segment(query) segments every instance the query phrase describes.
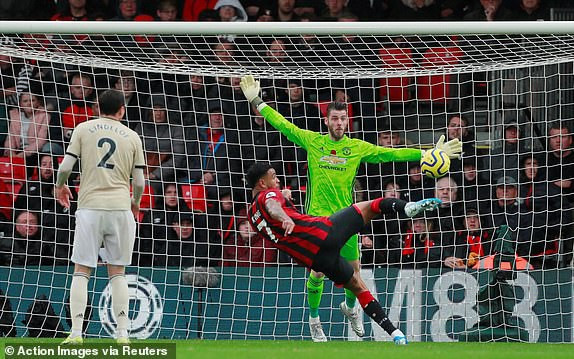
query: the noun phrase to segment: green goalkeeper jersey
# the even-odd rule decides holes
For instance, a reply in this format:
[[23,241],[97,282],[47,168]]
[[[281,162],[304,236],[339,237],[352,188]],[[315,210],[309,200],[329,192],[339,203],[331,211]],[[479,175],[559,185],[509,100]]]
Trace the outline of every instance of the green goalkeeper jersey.
[[395,161],[419,161],[421,157],[421,149],[395,149],[377,146],[367,142],[345,136],[340,141],[333,141],[328,134],[324,135],[316,132],[301,129],[287,120],[279,113],[269,106],[265,106],[260,112],[265,119],[275,128],[285,135],[289,140],[307,151],[308,179],[306,203],[305,207],[308,214],[319,216],[328,216],[341,209],[347,207],[353,203],[353,190],[355,178],[361,162],[376,163]]

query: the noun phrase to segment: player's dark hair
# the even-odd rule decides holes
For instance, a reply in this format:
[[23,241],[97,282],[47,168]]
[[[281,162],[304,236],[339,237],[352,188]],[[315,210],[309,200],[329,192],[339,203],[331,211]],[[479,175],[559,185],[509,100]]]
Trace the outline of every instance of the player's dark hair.
[[327,117],[330,115],[331,111],[336,110],[342,110],[347,111],[347,106],[345,103],[341,102],[331,102],[328,106],[326,112]]
[[256,162],[249,168],[246,174],[246,178],[247,184],[250,188],[253,188],[261,177],[265,176],[270,169],[273,168],[270,163],[264,162]]
[[99,106],[100,114],[105,115],[115,115],[119,111],[121,107],[125,105],[125,101],[123,93],[117,90],[110,89],[103,92],[99,97],[99,102],[98,100]]

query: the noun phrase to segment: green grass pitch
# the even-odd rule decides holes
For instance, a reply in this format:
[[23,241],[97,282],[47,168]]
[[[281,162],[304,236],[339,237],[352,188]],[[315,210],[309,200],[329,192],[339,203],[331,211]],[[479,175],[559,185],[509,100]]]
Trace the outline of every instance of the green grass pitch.
[[[314,343],[310,341],[230,340],[215,341],[211,340],[196,340],[156,341],[133,341],[139,343],[150,343],[165,342],[176,343],[178,359],[196,358],[201,359],[238,359],[242,358],[257,359],[304,359],[308,358],[317,359],[324,359],[349,358],[354,359],[385,358],[409,359],[413,358],[466,359],[477,358],[494,359],[526,358],[545,359],[574,358],[574,344],[486,343],[424,343],[420,342],[412,343],[406,346],[396,346],[390,342],[374,342],[370,341],[360,342],[333,341],[325,343]],[[45,342],[56,343],[60,340],[27,339],[14,339],[2,338],[2,358],[4,358],[4,343],[22,343]],[[97,343],[111,341],[89,340],[86,342]]]

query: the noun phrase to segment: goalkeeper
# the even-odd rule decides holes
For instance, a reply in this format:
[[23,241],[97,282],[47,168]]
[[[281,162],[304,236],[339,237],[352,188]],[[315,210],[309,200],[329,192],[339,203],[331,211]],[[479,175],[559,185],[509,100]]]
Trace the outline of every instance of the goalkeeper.
[[[307,151],[308,173],[307,197],[305,207],[308,214],[315,216],[329,216],[353,203],[352,191],[357,171],[362,162],[375,163],[394,161],[420,161],[423,151],[418,149],[393,149],[377,146],[364,141],[347,137],[346,133],[349,121],[346,104],[338,102],[329,104],[324,122],[328,129],[328,134],[324,135],[299,128],[287,120],[280,114],[262,101],[259,96],[260,88],[259,82],[250,75],[241,78],[240,86],[246,98],[274,128],[278,130],[290,140]],[[323,290],[324,274],[311,270],[307,283],[310,313],[309,318],[310,332],[314,342],[328,341],[322,329],[318,310]],[[365,334],[359,308],[356,304],[356,296],[345,288],[345,300],[339,305],[342,312],[349,320],[353,330],[360,338]],[[355,272],[360,272],[360,258],[357,235],[353,235],[342,248],[340,253],[352,266]],[[463,145],[456,139],[445,143],[442,135],[435,147],[444,151],[452,158],[459,158]]]

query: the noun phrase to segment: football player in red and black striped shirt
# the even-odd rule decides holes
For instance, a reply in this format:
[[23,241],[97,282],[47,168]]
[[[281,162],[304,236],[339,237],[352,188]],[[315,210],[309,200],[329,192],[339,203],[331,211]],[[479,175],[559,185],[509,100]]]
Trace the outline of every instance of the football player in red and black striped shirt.
[[359,272],[355,272],[351,264],[340,255],[341,248],[352,234],[357,233],[374,218],[382,214],[405,213],[410,218],[425,210],[432,210],[442,203],[439,199],[431,198],[416,202],[408,202],[393,198],[379,198],[375,200],[356,203],[335,213],[328,217],[319,217],[303,214],[297,211],[289,199],[285,198],[279,188],[279,181],[272,166],[267,163],[255,163],[248,171],[246,177],[248,183],[253,189],[253,200],[248,212],[249,220],[254,230],[272,243],[275,247],[285,252],[306,267],[326,274],[332,281],[352,291],[357,297],[365,313],[377,323],[392,337],[396,344],[407,344],[406,336],[391,323],[381,305],[372,295],[361,278]]

